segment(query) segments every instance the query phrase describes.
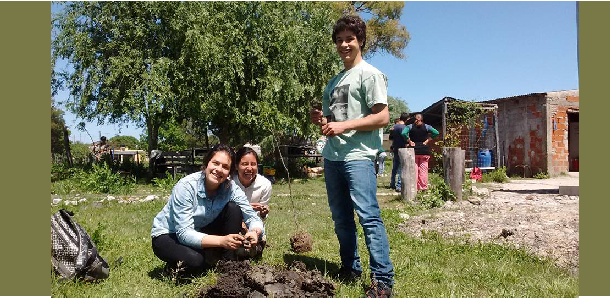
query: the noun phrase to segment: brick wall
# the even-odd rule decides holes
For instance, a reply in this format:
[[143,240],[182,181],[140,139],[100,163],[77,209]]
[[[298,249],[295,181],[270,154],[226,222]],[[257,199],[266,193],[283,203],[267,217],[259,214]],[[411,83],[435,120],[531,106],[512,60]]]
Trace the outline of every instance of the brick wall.
[[547,162],[548,166],[548,173],[553,176],[569,172],[568,123],[568,111],[578,111],[579,107],[579,97],[578,90],[575,91],[549,92],[547,96],[549,107],[550,126],[548,130],[550,136],[549,141],[549,158]]
[[545,127],[546,101],[544,94],[531,94],[533,95],[522,96],[499,100],[494,102],[498,104],[499,138],[501,151],[507,171],[510,176],[514,175],[530,177],[540,172],[547,172],[545,139],[546,135]]

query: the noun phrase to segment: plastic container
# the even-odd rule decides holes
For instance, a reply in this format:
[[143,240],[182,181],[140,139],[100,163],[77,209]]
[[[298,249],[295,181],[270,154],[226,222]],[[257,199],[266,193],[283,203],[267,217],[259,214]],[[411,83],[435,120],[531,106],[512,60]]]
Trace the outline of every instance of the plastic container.
[[482,149],[478,151],[477,160],[477,166],[480,167],[491,167],[491,151],[487,149]]

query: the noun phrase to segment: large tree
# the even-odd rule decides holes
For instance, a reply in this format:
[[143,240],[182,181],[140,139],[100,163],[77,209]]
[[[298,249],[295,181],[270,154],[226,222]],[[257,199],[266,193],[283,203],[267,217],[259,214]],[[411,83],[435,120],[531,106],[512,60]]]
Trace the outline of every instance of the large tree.
[[329,39],[334,18],[332,6],[328,3],[298,2],[188,2],[192,10],[201,9],[202,13],[196,14],[184,24],[187,35],[183,50],[184,75],[180,89],[189,92],[182,97],[191,99],[184,114],[191,114],[193,119],[210,122],[210,129],[225,143],[237,144],[249,141],[257,142],[272,131],[303,135],[314,131],[308,120],[309,108],[313,101],[321,101],[322,91],[327,80],[340,70],[341,64]]
[[367,56],[383,50],[400,57],[407,40],[406,30],[397,23],[402,9],[401,4],[348,2],[344,5],[331,2],[67,2],[62,11],[53,18],[52,45],[52,68],[60,58],[69,62],[67,70],[53,70],[53,92],[61,85],[71,92],[66,106],[83,120],[114,123],[133,122],[147,128],[148,150],[157,149],[160,126],[171,121],[182,123],[187,120],[200,136],[207,136],[210,130],[223,142],[236,145],[248,141],[257,142],[272,131],[284,134],[304,136],[312,133],[315,127],[308,122],[308,110],[313,102],[320,102],[323,88],[329,78],[340,70],[341,63],[330,40],[332,25],[342,13],[360,13],[368,16]]
[[139,149],[141,149],[140,142],[138,139],[132,136],[124,136],[118,135],[113,137],[112,137],[108,140],[108,144],[113,148],[117,149],[121,147],[126,147],[132,150]]
[[400,118],[400,115],[405,112],[409,113],[411,111],[410,110],[407,105],[402,99],[388,95],[388,106],[390,117],[390,123],[385,127],[384,128],[384,133],[389,133],[390,129],[394,126],[394,120]]
[[65,105],[79,117],[87,121],[97,120],[98,124],[106,122],[114,123],[135,122],[142,127],[146,127],[150,142],[148,147],[154,150],[157,146],[158,127],[175,113],[176,99],[176,91],[173,84],[176,76],[176,65],[180,56],[181,44],[185,33],[175,29],[175,21],[180,19],[179,10],[183,4],[176,2],[65,2],[61,11],[52,18],[52,65],[56,65],[57,59],[64,59],[69,63],[66,69],[53,71],[52,82],[61,86],[54,85],[53,92],[59,87],[66,87],[71,94]]

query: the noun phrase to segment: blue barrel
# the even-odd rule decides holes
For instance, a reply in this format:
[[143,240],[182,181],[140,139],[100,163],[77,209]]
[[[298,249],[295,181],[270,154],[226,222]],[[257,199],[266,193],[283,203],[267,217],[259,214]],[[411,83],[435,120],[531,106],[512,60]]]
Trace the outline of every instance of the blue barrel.
[[487,149],[482,149],[478,151],[477,167],[491,167],[491,151]]

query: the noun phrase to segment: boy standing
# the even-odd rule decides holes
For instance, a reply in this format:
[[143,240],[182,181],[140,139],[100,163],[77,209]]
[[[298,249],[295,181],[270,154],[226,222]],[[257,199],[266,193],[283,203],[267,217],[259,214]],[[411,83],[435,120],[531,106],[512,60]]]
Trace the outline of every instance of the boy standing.
[[362,59],[362,50],[366,42],[366,24],[357,16],[345,16],[338,20],[333,29],[332,39],[344,64],[344,70],[330,80],[323,93],[322,110],[312,109],[310,116],[312,122],[321,126],[322,134],[328,138],[322,153],[324,159],[324,171],[329,205],[335,225],[335,232],[340,243],[341,275],[347,278],[358,278],[362,272],[357,246],[357,231],[353,215],[354,209],[364,230],[366,244],[369,252],[372,286],[366,293],[367,297],[390,297],[394,280],[393,266],[389,256],[389,245],[385,227],[380,215],[380,209],[376,197],[377,185],[374,164],[377,151],[381,146],[382,138],[382,128],[389,123],[389,113],[387,103],[387,79],[385,75]]

